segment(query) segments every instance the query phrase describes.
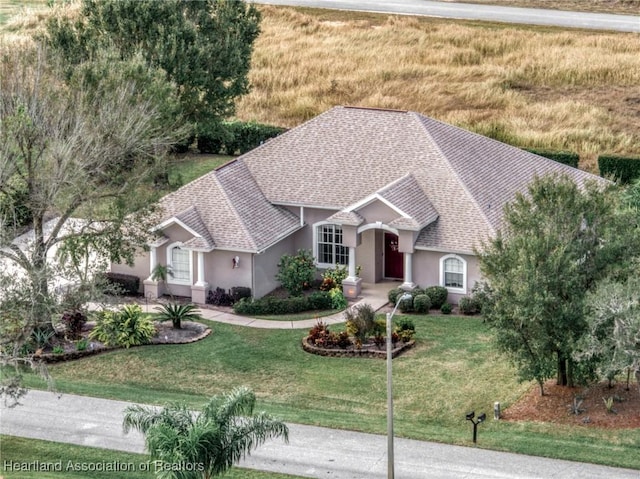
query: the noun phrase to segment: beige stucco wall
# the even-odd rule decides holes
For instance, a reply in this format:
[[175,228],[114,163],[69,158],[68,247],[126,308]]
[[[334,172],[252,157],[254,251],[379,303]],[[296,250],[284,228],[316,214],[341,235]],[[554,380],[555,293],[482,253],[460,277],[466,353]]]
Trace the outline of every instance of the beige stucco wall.
[[[448,253],[418,250],[413,254],[413,279],[414,283],[421,287],[440,285],[440,262],[441,258],[448,255]],[[476,256],[460,254],[459,257],[466,261],[467,267],[466,293],[449,293],[448,301],[453,304],[457,304],[460,298],[466,294],[470,294],[475,283],[481,279],[478,261]]]
[[143,280],[149,277],[150,271],[149,261],[150,257],[148,252],[141,252],[134,260],[134,265],[131,267],[125,264],[119,264],[113,263],[111,266],[111,272],[132,275],[136,276],[140,278],[140,283],[139,292],[143,293]]
[[275,277],[278,271],[277,265],[283,254],[293,254],[298,250],[294,247],[295,243],[293,238],[289,237],[272,246],[262,253],[254,255],[254,290],[253,294],[257,298],[261,297],[278,287],[280,284]]
[[[205,280],[209,285],[210,290],[219,287],[228,290],[235,286],[251,287],[252,257],[252,253],[241,253],[230,251],[215,250],[205,254],[204,262],[205,264]],[[233,267],[233,257],[238,256],[240,260],[238,269]]]

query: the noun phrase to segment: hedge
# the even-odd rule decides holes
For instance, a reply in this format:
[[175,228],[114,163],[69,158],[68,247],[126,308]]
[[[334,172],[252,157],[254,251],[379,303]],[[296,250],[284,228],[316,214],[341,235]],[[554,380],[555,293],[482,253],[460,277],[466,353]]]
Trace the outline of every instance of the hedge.
[[234,312],[241,315],[277,315],[292,314],[314,310],[324,310],[331,309],[332,300],[329,292],[316,292],[308,296],[284,298],[266,297],[251,301],[250,299],[244,298],[234,304],[233,307]]
[[248,122],[232,121],[206,127],[199,133],[197,144],[198,149],[201,153],[222,154],[232,155],[243,154],[257,147],[268,139],[275,137],[286,130],[280,127],[252,122]]
[[613,177],[616,180],[624,184],[628,183],[640,177],[640,157],[628,157],[613,155],[600,155],[598,158],[598,164],[600,175],[607,178]]
[[537,149],[525,149],[525,151],[547,158],[572,167],[578,168],[579,162],[579,155],[576,153],[565,151],[539,150]]

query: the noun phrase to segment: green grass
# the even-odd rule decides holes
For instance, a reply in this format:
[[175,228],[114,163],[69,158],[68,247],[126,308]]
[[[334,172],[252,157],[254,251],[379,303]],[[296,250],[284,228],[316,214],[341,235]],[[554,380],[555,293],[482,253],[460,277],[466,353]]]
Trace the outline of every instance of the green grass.
[[169,179],[171,184],[186,184],[203,175],[224,164],[233,159],[233,156],[202,154],[189,154],[178,156],[173,158],[169,174]]
[[[262,330],[212,323],[213,334],[194,344],[145,347],[110,352],[64,364],[52,365],[50,369],[59,391],[140,402],[161,404],[172,400],[183,400],[195,407],[201,406],[209,396],[243,384],[253,388],[259,399],[258,407],[293,422],[384,434],[386,427],[385,361],[360,358],[327,358],[304,353],[300,344],[305,330]],[[416,324],[418,346],[394,361],[395,430],[399,436],[471,446],[470,426],[464,417],[469,410],[491,413],[495,400],[507,407],[517,401],[531,385],[517,383],[513,368],[494,351],[488,327],[477,318],[433,316],[413,317]],[[481,426],[481,447],[640,469],[640,457],[637,453],[640,430],[612,430],[531,423],[487,422]],[[41,381],[31,374],[27,379],[31,386],[44,387]]]
[[[129,479],[147,479],[155,478],[153,463],[149,463],[148,455],[121,452],[33,439],[20,438],[11,436],[0,436],[2,447],[2,473],[6,479],[60,479],[64,478],[91,479],[111,479],[121,477]],[[224,478],[231,479],[293,479],[298,476],[271,473],[242,468],[232,468]],[[6,463],[31,463],[30,470],[7,472]],[[99,467],[103,469],[110,467],[117,470],[85,470]],[[35,467],[33,463],[39,463],[41,467]],[[50,465],[52,471],[44,470]]]
[[314,311],[307,311],[299,313],[294,314],[276,315],[252,315],[251,317],[258,319],[277,321],[299,321],[330,316],[338,313],[343,310],[331,309],[332,310]]

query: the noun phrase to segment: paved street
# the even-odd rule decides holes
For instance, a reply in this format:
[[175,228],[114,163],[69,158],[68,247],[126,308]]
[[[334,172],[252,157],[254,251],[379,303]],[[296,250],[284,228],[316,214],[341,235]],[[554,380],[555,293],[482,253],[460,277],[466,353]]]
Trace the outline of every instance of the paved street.
[[[639,479],[640,471],[607,467],[464,447],[402,439],[395,439],[396,477],[410,479],[508,478],[519,479],[563,479],[570,478],[593,479]],[[0,433],[132,452],[144,452],[143,437],[137,433],[123,434],[121,426],[124,409],[129,403],[66,394],[61,396],[53,393],[33,390],[24,398],[23,405],[10,409],[3,406],[0,410]],[[386,477],[386,437],[369,434],[290,424],[290,444],[276,439],[262,446],[240,465],[245,467],[315,478],[348,479],[372,479]]]
[[422,0],[396,0],[392,1],[378,0],[253,0],[257,3],[279,5],[300,6],[331,9],[428,16],[456,19],[476,20],[511,23],[605,30],[628,32],[640,32],[640,16],[611,14],[576,12],[527,8],[521,8]]

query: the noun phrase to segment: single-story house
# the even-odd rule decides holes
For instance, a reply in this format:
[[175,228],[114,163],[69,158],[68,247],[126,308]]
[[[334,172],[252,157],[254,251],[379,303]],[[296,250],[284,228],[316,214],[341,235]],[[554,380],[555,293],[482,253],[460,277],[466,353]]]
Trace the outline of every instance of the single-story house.
[[[481,274],[473,249],[500,229],[504,205],[537,176],[564,174],[578,182],[599,177],[410,111],[338,106],[290,130],[184,186],[160,200],[161,219],[156,228],[157,239],[149,245],[151,250],[138,258],[133,268],[123,265],[111,265],[114,272],[134,274],[143,279],[145,293],[153,297],[163,293],[163,285],[152,280],[150,274],[157,264],[170,266],[172,273],[167,282],[173,294],[191,297],[195,303],[204,303],[209,288],[250,287],[254,297],[261,297],[277,287],[277,264],[283,253],[294,254],[300,249],[311,249],[320,269],[347,264],[349,275],[343,286],[347,297],[357,296],[362,282],[374,283],[389,279],[399,280],[403,287],[442,285],[448,289],[451,303],[469,293]],[[357,266],[361,267],[360,277],[356,276]]]

